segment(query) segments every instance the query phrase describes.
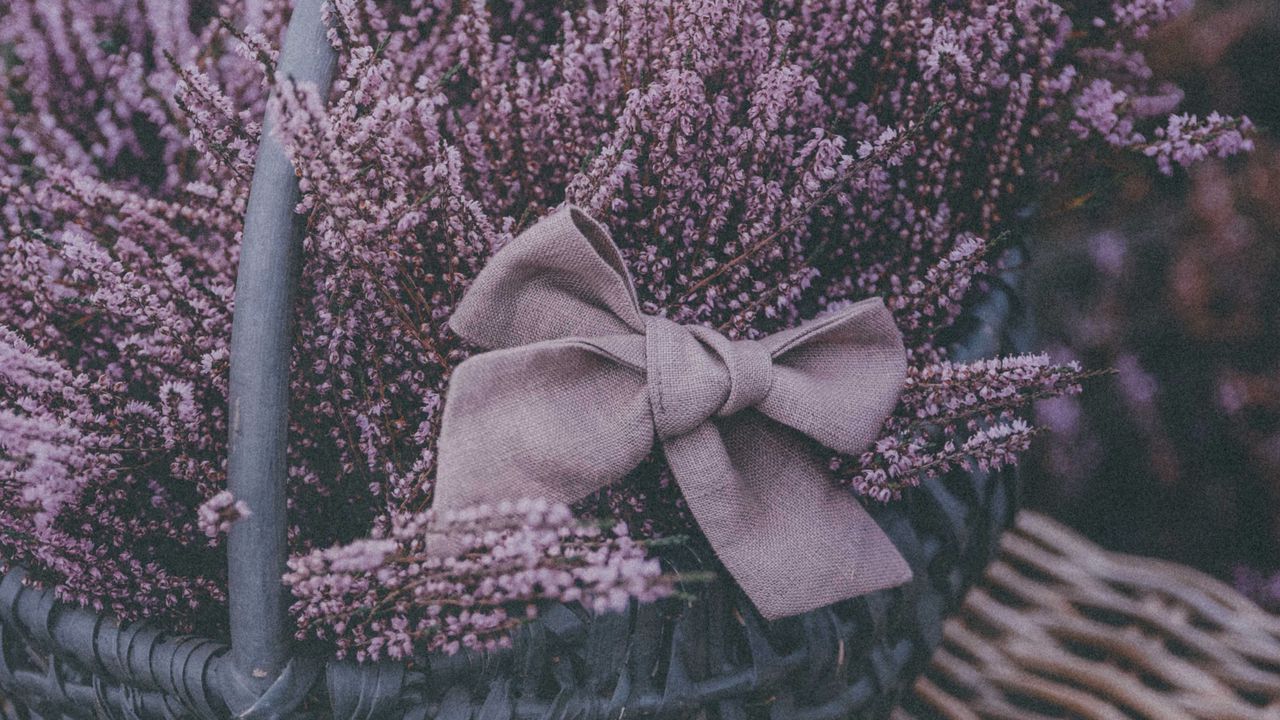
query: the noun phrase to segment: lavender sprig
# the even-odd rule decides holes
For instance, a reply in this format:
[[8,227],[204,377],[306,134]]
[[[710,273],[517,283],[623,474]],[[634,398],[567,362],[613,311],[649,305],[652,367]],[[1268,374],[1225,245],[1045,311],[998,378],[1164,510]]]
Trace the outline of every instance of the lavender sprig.
[[[421,651],[493,650],[510,645],[510,631],[520,623],[537,616],[539,601],[579,602],[594,612],[619,611],[635,599],[648,602],[674,593],[674,577],[664,574],[657,560],[647,558],[644,546],[631,539],[622,524],[609,530],[575,519],[568,507],[534,499],[449,513],[424,512],[396,519],[387,534],[291,559],[285,579],[298,599],[292,608],[299,618],[299,638],[314,637],[334,640],[340,656],[350,652],[359,660],[406,659]],[[433,544],[448,541],[452,551],[444,556],[428,552]]]
[[[1175,8],[1160,0],[1081,6],[1045,0],[990,3],[673,0],[597,2],[552,15],[542,3],[332,2],[330,20],[341,63],[328,100],[273,73],[288,3],[217,2],[214,12],[128,0],[8,0],[0,9],[0,353],[0,559],[25,565],[64,600],[110,610],[125,619],[158,618],[177,630],[217,631],[225,616],[224,514],[228,343],[241,223],[269,88],[279,91],[280,135],[299,173],[308,225],[290,386],[289,541],[296,557],[381,536],[431,508],[436,442],[449,372],[470,353],[446,322],[480,266],[520,229],[566,199],[583,204],[608,225],[622,249],[645,311],[753,338],[872,295],[884,297],[906,333],[916,384],[886,431],[914,467],[940,467],[949,443],[978,455],[994,461],[1026,434],[990,435],[1027,397],[1072,390],[1071,373],[1016,365],[952,372],[937,389],[925,382],[947,357],[934,341],[987,270],[989,246],[1040,181],[1056,179],[1067,159],[1127,147],[1171,166],[1248,147],[1246,119],[1158,120],[1176,106],[1177,90],[1153,81],[1137,40]],[[639,537],[689,529],[660,465],[650,462],[627,487],[611,488],[607,502]],[[351,651],[390,631],[360,621],[363,605],[340,593],[326,599],[325,617],[346,616]],[[883,454],[845,461],[846,478],[890,467]],[[438,641],[451,648],[480,620],[455,620]],[[372,571],[361,602],[390,592]],[[435,643],[434,627],[409,641]]]

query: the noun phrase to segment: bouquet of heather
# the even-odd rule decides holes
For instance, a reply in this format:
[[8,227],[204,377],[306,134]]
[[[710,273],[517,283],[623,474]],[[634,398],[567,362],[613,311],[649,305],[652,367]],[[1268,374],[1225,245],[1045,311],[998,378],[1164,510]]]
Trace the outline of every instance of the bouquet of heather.
[[[815,318],[854,317],[875,297],[897,340],[898,382],[875,420],[831,414],[817,429],[753,396],[763,413],[817,441],[841,504],[888,504],[953,468],[990,470],[1012,464],[1037,431],[1017,416],[1033,400],[1078,391],[1086,372],[1030,355],[963,363],[947,358],[948,334],[970,295],[980,295],[1035,188],[1058,179],[1065,159],[1134,149],[1165,168],[1248,147],[1247,119],[1172,117],[1179,91],[1154,82],[1136,42],[1176,10],[1174,2],[696,0],[627,0],[573,4],[333,0],[327,15],[340,66],[328,96],[276,70],[289,3],[12,0],[0,8],[0,488],[0,558],[73,603],[207,633],[226,622],[225,530],[255,509],[226,492],[228,352],[242,218],[266,111],[298,174],[307,226],[293,350],[288,458],[289,574],[300,637],[322,639],[363,660],[498,646],[548,599],[607,609],[672,594],[675,579],[645,552],[677,534],[710,546],[741,582],[753,569],[726,551],[684,482],[696,450],[675,452],[677,431],[658,429],[663,453],[640,443],[602,486],[549,500],[501,497],[483,506],[438,506],[469,483],[494,485],[499,475],[459,477],[461,446],[459,383],[502,342],[452,318],[484,282],[482,270],[519,254],[572,204],[597,262],[622,283],[603,295],[634,334],[675,327],[711,347],[773,347],[775,364]],[[597,349],[625,368],[632,342]],[[563,462],[566,485],[587,464]]]

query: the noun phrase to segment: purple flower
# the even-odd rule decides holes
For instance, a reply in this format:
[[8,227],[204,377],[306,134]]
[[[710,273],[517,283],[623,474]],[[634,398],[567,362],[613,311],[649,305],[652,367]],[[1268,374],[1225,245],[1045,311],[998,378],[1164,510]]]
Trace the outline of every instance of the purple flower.
[[[222,3],[213,19],[182,4],[9,0],[0,11],[0,266],[0,557],[26,566],[62,598],[132,618],[159,617],[179,630],[222,623],[226,592],[223,529],[245,510],[225,495],[229,335],[241,224],[268,95],[275,90],[279,134],[298,172],[308,227],[294,341],[287,482],[294,586],[306,632],[336,638],[361,658],[494,645],[539,597],[574,599],[603,610],[660,588],[641,546],[623,535],[592,535],[556,510],[494,529],[430,517],[441,409],[451,370],[471,352],[447,328],[452,309],[489,256],[549,209],[569,199],[597,214],[618,240],[646,311],[752,338],[872,295],[884,297],[904,329],[914,370],[902,404],[867,457],[835,461],[856,492],[883,499],[950,464],[1007,464],[1035,430],[1014,423],[1026,402],[1075,390],[1080,371],[1024,358],[954,367],[934,342],[988,270],[990,246],[1036,186],[1093,143],[1148,152],[1162,169],[1249,147],[1247,119],[1172,117],[1163,128],[1152,118],[1173,111],[1177,90],[1154,82],[1137,40],[1179,4],[1150,0],[1115,5],[1086,33],[1095,16],[1049,0],[1006,3],[621,0],[551,14],[540,4],[333,1],[328,7],[340,68],[327,100],[275,72],[286,4]],[[681,505],[659,463],[598,500],[638,538],[681,528]],[[467,581],[451,580],[431,561],[402,561],[435,522],[463,529],[476,551],[459,559]]]
[[242,500],[238,500],[228,491],[224,490],[215,495],[200,506],[198,512],[198,525],[205,535],[212,538],[229,531],[231,526],[235,521],[246,518],[252,514],[247,504]]
[[1155,140],[1145,145],[1142,151],[1147,155],[1155,158],[1161,173],[1172,174],[1174,163],[1185,167],[1209,157],[1223,158],[1254,149],[1253,141],[1248,137],[1254,127],[1247,117],[1234,118],[1226,117],[1214,112],[1202,120],[1193,115],[1171,115],[1166,126],[1155,129]]
[[[623,610],[633,599],[652,601],[672,593],[672,578],[664,574],[658,562],[645,556],[644,547],[630,538],[624,525],[609,531],[575,520],[568,507],[539,500],[524,500],[495,507],[482,506],[441,514],[429,511],[395,518],[386,538],[360,540],[292,559],[286,579],[298,601],[292,606],[299,619],[299,638],[318,637],[335,642],[340,654],[353,653],[359,660],[406,659],[421,651],[489,650],[508,645],[510,629],[537,614],[536,601],[553,600],[579,602],[595,612]],[[450,552],[428,552],[433,543],[449,542]]]

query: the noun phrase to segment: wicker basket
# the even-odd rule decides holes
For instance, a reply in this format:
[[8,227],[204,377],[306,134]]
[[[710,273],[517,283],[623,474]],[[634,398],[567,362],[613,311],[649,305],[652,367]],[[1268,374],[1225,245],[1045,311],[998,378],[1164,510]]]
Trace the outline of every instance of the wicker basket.
[[1066,717],[1105,720],[1280,720],[1280,616],[1269,614],[1223,583],[1193,569],[1165,561],[1108,552],[1044,515],[1024,511],[1001,541],[998,556],[945,627],[944,643],[892,720],[939,718],[950,720],[1049,720]]
[[[925,484],[902,501],[870,509],[915,571],[913,583],[774,623],[766,623],[731,582],[710,583],[693,603],[673,601],[635,607],[628,613],[592,617],[576,607],[555,606],[519,633],[513,648],[498,653],[422,658],[412,671],[402,665],[340,662],[293,643],[282,576],[287,549],[284,494],[290,318],[305,222],[293,212],[299,198],[297,181],[281,147],[270,136],[268,120],[251,187],[237,282],[231,356],[229,487],[256,512],[233,526],[229,539],[230,643],[171,634],[145,624],[126,624],[54,602],[52,591],[30,585],[18,570],[0,580],[0,715],[18,718],[281,718],[285,717],[485,719],[702,718],[810,720],[886,716],[942,640],[943,622],[987,563],[999,534],[1013,519],[1018,494],[1014,474],[958,474]],[[336,62],[321,19],[321,0],[300,0],[293,13],[278,68],[298,80],[327,88]],[[1010,321],[1017,313],[1008,285],[1001,285],[966,317],[957,358],[974,358],[1019,346]]]

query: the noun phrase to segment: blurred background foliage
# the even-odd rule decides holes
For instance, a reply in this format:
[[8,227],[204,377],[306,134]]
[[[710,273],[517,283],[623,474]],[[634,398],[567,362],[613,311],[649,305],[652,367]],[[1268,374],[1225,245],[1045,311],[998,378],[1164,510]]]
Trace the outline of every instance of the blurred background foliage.
[[1114,373],[1094,381],[1082,396],[1045,401],[1036,408],[1040,420],[1051,428],[1028,463],[1028,503],[1063,520],[1110,548],[1187,562],[1233,582],[1265,605],[1280,611],[1280,142],[1280,3],[1273,0],[1199,1],[1195,9],[1149,40],[1153,69],[1188,92],[1181,111],[1204,115],[1212,110],[1249,115],[1259,128],[1255,153],[1228,161],[1211,160],[1167,178],[1139,158],[1122,159],[1091,176],[1060,184],[1075,191],[1048,199],[1047,218],[1031,235],[1029,285],[1044,349],[1059,361],[1078,359],[1090,368],[1112,368]]

